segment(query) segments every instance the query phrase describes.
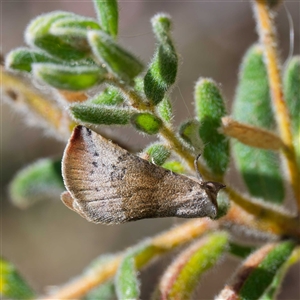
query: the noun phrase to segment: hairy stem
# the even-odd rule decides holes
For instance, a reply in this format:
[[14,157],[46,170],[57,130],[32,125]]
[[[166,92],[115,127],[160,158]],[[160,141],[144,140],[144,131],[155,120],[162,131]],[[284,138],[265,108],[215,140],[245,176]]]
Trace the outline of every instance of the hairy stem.
[[265,61],[268,74],[270,88],[273,107],[275,112],[277,123],[280,135],[285,147],[283,147],[283,153],[286,159],[291,184],[297,203],[299,213],[300,211],[300,177],[297,165],[291,130],[289,112],[287,108],[283,93],[282,84],[281,68],[279,60],[277,45],[277,37],[273,19],[273,14],[269,7],[267,0],[256,0],[252,3],[256,18],[258,32],[261,44],[263,48]]
[[[298,220],[294,217],[281,211],[277,210],[272,207],[264,205],[264,203],[254,202],[246,197],[237,192],[228,183],[225,191],[229,195],[230,199],[246,211],[246,212],[255,216],[265,224],[269,225],[272,229],[276,228],[276,232],[281,235],[289,235],[299,237]],[[188,148],[184,146],[171,128],[162,121],[162,126],[159,133],[164,138],[171,148],[187,165],[190,169],[194,171],[194,163],[195,157]],[[223,178],[214,176],[205,166],[198,162],[198,167],[203,176],[207,180],[217,181],[224,184]],[[137,105],[143,101],[136,93],[135,98],[130,101],[137,103]],[[159,117],[156,113],[154,107],[147,106],[147,110]],[[126,90],[126,86],[122,87]],[[239,218],[236,215],[235,218]]]
[[[113,259],[97,268],[94,268],[91,272],[87,272],[68,283],[63,286],[54,293],[47,297],[43,298],[44,300],[75,299],[79,298],[83,296],[92,289],[114,276],[123,257],[123,254],[117,256]],[[162,249],[162,252],[170,251],[176,247],[184,244],[205,233],[210,230],[216,229],[219,225],[206,217],[202,219],[196,219],[185,223],[157,236],[152,239],[151,244]]]

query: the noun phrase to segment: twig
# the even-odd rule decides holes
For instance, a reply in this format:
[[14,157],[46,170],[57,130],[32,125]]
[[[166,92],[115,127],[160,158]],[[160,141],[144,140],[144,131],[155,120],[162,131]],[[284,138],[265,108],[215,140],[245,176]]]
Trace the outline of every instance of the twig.
[[[93,288],[99,285],[109,279],[115,274],[120,263],[123,257],[123,254],[117,256],[113,259],[97,268],[94,268],[91,272],[87,272],[58,289],[55,293],[42,299],[46,300],[75,299],[83,296]],[[217,228],[218,224],[207,218],[197,219],[187,222],[153,238],[151,244],[162,249],[162,252],[170,251],[176,247],[184,244],[205,233],[210,230]]]
[[258,25],[257,28],[261,44],[263,47],[265,61],[268,74],[269,82],[271,93],[272,102],[275,113],[280,135],[285,146],[283,149],[283,153],[287,161],[287,165],[292,188],[297,202],[298,212],[300,212],[300,177],[299,172],[297,169],[296,157],[293,142],[291,130],[289,112],[285,102],[282,87],[282,79],[277,46],[277,39],[275,27],[273,21],[273,16],[268,4],[268,0],[255,0],[253,3],[253,7]]

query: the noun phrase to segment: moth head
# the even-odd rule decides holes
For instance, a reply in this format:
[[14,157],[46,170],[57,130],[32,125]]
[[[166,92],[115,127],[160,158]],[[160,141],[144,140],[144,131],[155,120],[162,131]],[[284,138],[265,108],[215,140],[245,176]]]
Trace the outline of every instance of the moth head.
[[226,187],[227,186],[223,184],[218,182],[208,181],[203,181],[201,184],[202,188],[205,189],[206,192],[208,196],[214,205],[217,207],[217,198],[218,192],[222,189]]

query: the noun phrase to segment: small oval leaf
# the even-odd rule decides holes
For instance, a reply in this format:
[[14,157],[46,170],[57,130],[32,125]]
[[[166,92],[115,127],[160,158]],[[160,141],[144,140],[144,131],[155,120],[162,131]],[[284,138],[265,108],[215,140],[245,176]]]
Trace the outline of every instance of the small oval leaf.
[[11,183],[9,188],[10,194],[13,204],[21,208],[26,208],[31,205],[41,200],[45,200],[59,199],[60,195],[64,191],[64,186],[62,177],[61,172],[61,160],[41,159],[19,171]]
[[164,145],[159,143],[154,143],[146,148],[143,152],[143,156],[146,156],[146,159],[151,162],[155,164],[160,166],[160,165],[164,164],[171,154],[170,150]]
[[87,103],[95,104],[100,105],[109,105],[113,106],[118,105],[124,102],[124,99],[122,95],[117,88],[113,87],[114,86],[109,86],[102,92],[89,99]]
[[33,50],[26,48],[17,48],[9,53],[6,57],[6,66],[7,68],[21,71],[31,72],[33,63],[59,63],[60,61],[48,55],[44,52],[35,50]]
[[295,246],[294,242],[288,241],[276,245],[276,247],[269,252],[257,267],[253,269],[251,273],[247,278],[244,283],[239,293],[240,297],[243,299],[258,299],[267,289],[276,275],[283,263],[288,259],[292,252]]
[[74,118],[80,122],[88,123],[92,124],[113,125],[124,125],[129,123],[133,113],[130,109],[120,108],[112,106],[108,106],[92,104],[74,104],[70,106],[70,110]]
[[110,35],[114,38],[116,38],[118,33],[118,5],[117,0],[93,0],[95,9],[101,26],[106,33]]
[[132,125],[138,130],[148,134],[150,135],[158,133],[162,125],[162,121],[160,119],[153,115],[149,113],[137,113],[132,116],[131,121]]
[[91,46],[92,50],[94,54],[101,64],[105,64],[106,68],[117,77],[124,81],[129,82],[143,70],[143,66],[141,62],[131,54],[127,51],[118,45],[110,36],[105,33],[101,31],[95,31],[93,30],[88,32],[88,40]]
[[25,39],[27,44],[31,46],[40,48],[52,55],[61,59],[67,60],[69,61],[82,59],[86,57],[89,51],[74,48],[74,45],[72,45],[72,38],[62,38],[58,36],[52,35],[49,31],[52,24],[56,21],[62,19],[71,17],[75,17],[76,15],[71,13],[60,11],[43,14],[34,19],[27,27],[25,33]]
[[159,291],[162,299],[191,299],[192,294],[200,278],[206,271],[214,266],[226,250],[228,242],[228,234],[221,232],[213,233],[197,241],[190,246],[179,255],[167,269],[162,277],[159,286]]
[[34,291],[33,291],[20,275],[12,264],[6,260],[0,257],[0,294],[6,298],[20,300],[20,299],[25,300],[34,299],[35,295]]
[[186,172],[185,168],[181,162],[177,161],[169,161],[165,162],[162,166],[164,168],[176,173],[182,174]]
[[201,79],[196,83],[195,92],[195,96],[196,114],[200,124],[199,134],[202,141],[205,145],[203,152],[203,157],[211,170],[217,175],[224,175],[229,163],[229,145],[228,138],[221,134],[220,134],[218,130],[221,125],[221,119],[226,113],[224,101],[218,87],[215,82],[209,79]]
[[75,91],[84,90],[93,87],[93,86],[102,82],[105,80],[106,71],[105,69],[92,66],[66,66],[54,64],[46,64],[33,64],[33,75],[38,78],[50,85],[56,88],[60,89],[71,90]]
[[163,14],[158,14],[152,18],[152,27],[155,35],[158,42],[158,46],[148,70],[144,78],[144,91],[147,98],[153,105],[156,105],[163,100],[165,94],[174,83],[176,79],[178,64],[178,57],[172,41],[170,36],[171,20],[169,15]]

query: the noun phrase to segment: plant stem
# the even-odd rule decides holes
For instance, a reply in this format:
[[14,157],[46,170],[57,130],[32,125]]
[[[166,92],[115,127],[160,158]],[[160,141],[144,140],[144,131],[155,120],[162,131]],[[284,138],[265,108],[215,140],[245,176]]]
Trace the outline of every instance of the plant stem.
[[[244,209],[247,213],[251,214],[262,221],[263,224],[267,224],[270,228],[274,229],[277,234],[282,235],[290,235],[299,237],[298,222],[294,217],[274,209],[273,207],[267,206],[262,203],[254,202],[240,194],[227,184],[225,192],[227,192],[231,200]],[[188,148],[184,146],[171,128],[162,121],[162,126],[159,133],[166,141],[171,149],[182,159],[183,159],[189,168],[194,171],[194,162],[195,158]],[[206,180],[210,180],[217,181],[224,184],[223,178],[214,176],[211,173],[205,166],[198,162],[198,169]],[[135,98],[129,102],[136,102],[138,106],[142,101],[139,96],[140,95],[134,94]],[[159,117],[153,107],[148,106],[146,110]],[[122,89],[127,90],[125,85]],[[254,222],[252,222],[252,226],[254,226]],[[130,97],[129,93],[126,94]],[[236,216],[235,218],[240,218]]]
[[[92,289],[114,276],[124,255],[120,254],[105,264],[102,264],[97,268],[92,269],[91,272],[87,272],[68,283],[63,286],[54,293],[47,297],[43,298],[44,300],[75,299],[79,298],[83,296]],[[219,225],[217,223],[207,218],[197,219],[187,222],[172,229],[153,238],[151,244],[162,249],[166,252],[171,250],[178,246],[182,245],[202,235],[210,230],[216,229]]]
[[267,0],[255,0],[253,3],[253,8],[256,16],[257,28],[261,44],[263,47],[265,61],[268,74],[270,88],[273,107],[275,112],[277,123],[280,135],[285,147],[283,147],[283,153],[287,161],[287,165],[292,188],[297,202],[298,210],[298,214],[300,211],[300,177],[299,172],[297,169],[297,165],[291,130],[289,112],[285,102],[282,87],[281,67],[279,61],[276,32],[273,20],[273,14],[269,7]]
[[[237,198],[241,198],[245,201],[245,206],[238,205],[234,203],[230,203],[230,209],[226,215],[222,218],[220,220],[221,223],[225,223],[229,222],[238,226],[244,226],[254,230],[261,231],[274,235],[280,236],[284,236],[288,235],[300,239],[300,229],[298,225],[299,223],[296,219],[292,219],[290,216],[282,214],[281,212],[267,210],[267,214],[261,213],[266,211],[259,205],[255,206],[257,205],[247,207],[249,199],[243,199],[241,195],[237,194],[233,196],[233,199]],[[274,219],[279,220],[279,222],[274,221]],[[257,214],[256,216],[255,211]]]

